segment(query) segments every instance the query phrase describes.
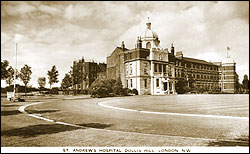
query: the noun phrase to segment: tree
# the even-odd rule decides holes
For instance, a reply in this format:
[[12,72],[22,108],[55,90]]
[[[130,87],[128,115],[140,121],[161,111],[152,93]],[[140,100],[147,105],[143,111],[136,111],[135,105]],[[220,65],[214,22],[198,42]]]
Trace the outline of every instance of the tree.
[[110,87],[112,87],[112,91],[117,95],[123,95],[124,92],[122,83],[120,78],[119,78],[116,80],[117,81],[112,84],[114,85]]
[[249,82],[248,77],[245,73],[244,78],[242,82],[243,88],[243,89],[247,91],[249,88]]
[[45,87],[46,83],[46,78],[44,77],[39,77],[38,79],[39,89],[41,89]]
[[176,87],[176,91],[178,94],[182,94],[186,92],[185,91],[184,87],[186,86],[187,81],[183,79],[182,79],[178,80],[178,81],[175,86]]
[[6,60],[2,61],[1,62],[1,80],[6,80],[4,79],[8,78],[8,71],[7,67],[9,66],[9,62]]
[[19,75],[20,78],[23,82],[25,86],[25,96],[26,94],[26,89],[27,85],[31,78],[32,70],[31,72],[31,67],[29,67],[26,63],[23,68],[22,67]]
[[109,91],[111,91],[108,89],[112,89],[108,83],[108,81],[104,79],[98,78],[91,84],[89,91],[89,92],[92,98],[93,97],[107,97],[109,95]]
[[58,82],[58,75],[59,75],[55,65],[51,67],[53,68],[49,71],[48,71],[47,75],[49,76],[48,78],[49,80],[50,88],[51,90],[51,87],[53,84]]
[[[10,65],[9,68],[7,70],[7,77],[5,78],[6,82],[9,86],[12,85],[14,78],[14,74],[15,74],[14,70]],[[17,70],[16,71],[16,79],[20,76],[17,74],[19,74]]]
[[68,88],[72,86],[72,78],[70,74],[70,72],[64,75],[66,76],[64,77],[61,83],[61,89],[64,90],[68,90]]
[[14,69],[10,66],[7,70],[7,77],[5,78],[6,82],[9,86],[11,85],[14,79]]
[[131,90],[127,88],[123,88],[121,80],[118,77],[118,80],[113,79],[97,78],[91,85],[89,91],[89,95],[90,93],[91,97],[100,97],[117,96],[122,96],[130,94],[128,93],[134,93],[132,94],[138,95],[138,91],[135,89]]

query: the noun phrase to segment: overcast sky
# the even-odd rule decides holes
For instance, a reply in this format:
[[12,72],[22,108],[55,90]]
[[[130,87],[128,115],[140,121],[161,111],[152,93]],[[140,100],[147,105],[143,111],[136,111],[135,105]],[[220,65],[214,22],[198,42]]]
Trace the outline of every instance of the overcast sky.
[[[146,28],[147,17],[150,18],[152,30],[158,34],[162,48],[169,48],[171,43],[174,43],[176,51],[182,51],[185,57],[197,58],[209,61],[220,61],[226,57],[226,46],[230,47],[229,55],[237,62],[236,69],[242,83],[244,73],[249,76],[249,2],[241,2],[237,1],[233,2],[205,2],[201,1],[195,2],[168,2],[170,1],[156,2],[143,1],[133,2],[127,1],[119,2],[115,1],[111,2],[104,1],[88,2],[87,1],[63,2],[58,1],[52,2],[25,2],[1,2],[1,59],[9,61],[11,66],[15,67],[15,41],[18,41],[18,61],[17,66],[18,70],[26,64],[32,67],[32,78],[29,84],[36,87],[38,86],[37,81],[38,77],[47,77],[47,71],[51,69],[55,64],[59,72],[59,83],[52,86],[60,86],[61,81],[64,76],[70,69],[74,60],[79,60],[82,56],[87,59],[94,59],[98,61],[106,61],[106,57],[118,46],[124,41],[127,48],[131,49],[135,47],[136,40]],[[6,81],[1,81],[3,87]]]

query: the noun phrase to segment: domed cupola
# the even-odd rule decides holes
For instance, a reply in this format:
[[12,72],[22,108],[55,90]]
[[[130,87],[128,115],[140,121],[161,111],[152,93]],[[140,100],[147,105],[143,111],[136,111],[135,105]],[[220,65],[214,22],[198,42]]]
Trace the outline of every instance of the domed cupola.
[[223,62],[221,63],[226,64],[234,64],[235,62],[231,57],[227,57],[221,61]]
[[160,44],[159,38],[156,32],[152,31],[151,28],[151,21],[150,23],[149,18],[148,16],[148,20],[146,24],[147,28],[146,30],[141,33],[141,39],[143,43],[142,44],[143,48],[149,48],[147,49],[155,48],[159,48],[159,44]]

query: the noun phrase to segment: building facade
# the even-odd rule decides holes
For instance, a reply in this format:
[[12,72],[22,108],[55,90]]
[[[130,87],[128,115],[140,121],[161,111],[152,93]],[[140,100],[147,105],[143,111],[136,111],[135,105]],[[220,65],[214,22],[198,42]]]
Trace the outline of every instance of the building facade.
[[121,47],[117,47],[107,59],[107,78],[112,78],[114,79],[121,78],[123,86],[132,89],[137,89],[139,94],[150,94],[154,95],[165,94],[176,94],[176,89],[181,81],[185,81],[185,86],[192,88],[196,87],[211,90],[219,90],[228,93],[234,93],[236,89],[237,74],[235,68],[236,64],[229,56],[221,62],[208,62],[203,60],[186,57],[184,57],[182,51],[175,52],[175,49],[172,43],[169,52],[168,48],[164,49],[160,47],[160,41],[157,33],[151,30],[151,24],[148,20],[146,24],[146,29],[138,38],[134,49],[126,49],[123,41]]
[[106,78],[106,72],[107,64],[103,63],[97,63],[93,61],[89,60],[87,61],[83,58],[78,61],[74,61],[73,64],[72,71],[73,69],[73,89],[80,90],[88,89],[95,80],[95,79],[99,77],[102,78]]
[[121,79],[123,86],[124,88],[125,86],[125,78],[124,71],[125,73],[124,62],[124,52],[129,49],[125,48],[124,42],[123,41],[121,47],[117,47],[112,53],[111,55],[107,57],[107,78],[110,79]]

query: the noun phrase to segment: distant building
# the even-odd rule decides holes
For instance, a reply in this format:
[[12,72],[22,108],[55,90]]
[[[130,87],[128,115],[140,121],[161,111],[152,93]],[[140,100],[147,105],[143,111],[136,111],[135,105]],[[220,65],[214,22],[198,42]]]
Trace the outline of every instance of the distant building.
[[107,64],[103,63],[99,63],[89,60],[87,61],[83,58],[78,61],[74,61],[73,64],[73,74],[74,78],[73,83],[73,89],[82,90],[89,88],[96,78],[100,77],[102,78],[106,78],[106,70]]
[[135,49],[126,49],[123,41],[121,47],[117,47],[107,59],[107,79],[114,79],[121,78],[123,86],[132,89],[137,89],[140,94],[151,94],[155,95],[160,94],[176,94],[176,84],[182,80],[186,81],[186,86],[191,88],[196,87],[210,89],[217,89],[227,93],[234,93],[236,89],[237,74],[235,70],[236,63],[232,59],[228,57],[221,62],[217,62],[213,63],[198,59],[184,57],[182,51],[175,52],[173,44],[171,44],[170,51],[167,48],[163,50],[160,46],[160,41],[157,33],[151,30],[151,24],[149,20],[146,24],[147,28],[137,40]]

